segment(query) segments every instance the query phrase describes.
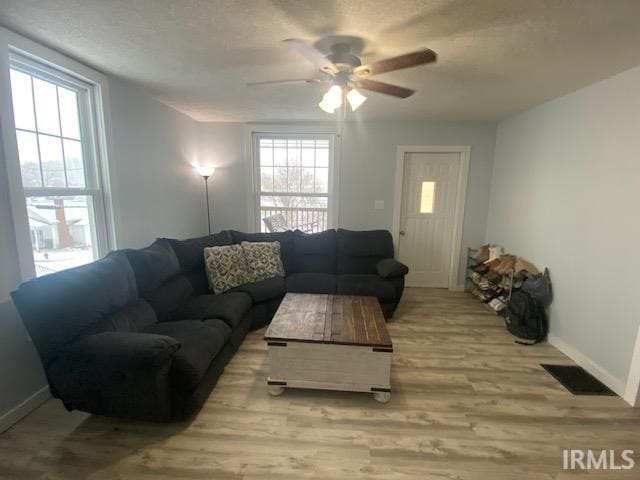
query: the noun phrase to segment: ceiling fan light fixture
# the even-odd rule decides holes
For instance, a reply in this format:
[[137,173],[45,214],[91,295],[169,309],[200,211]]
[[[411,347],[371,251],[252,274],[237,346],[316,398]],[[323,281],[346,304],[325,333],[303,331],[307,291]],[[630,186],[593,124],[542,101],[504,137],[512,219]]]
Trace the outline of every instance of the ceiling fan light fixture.
[[329,109],[334,110],[338,108],[342,105],[342,88],[338,85],[332,85],[324,96],[322,101]]
[[351,107],[352,111],[356,111],[356,109],[364,103],[367,99],[367,97],[363,95],[356,89],[352,88],[347,95],[347,99]]
[[326,103],[324,98],[324,96],[322,101],[318,103],[318,106],[324,111],[328,113],[333,114],[335,111],[335,109],[329,107]]

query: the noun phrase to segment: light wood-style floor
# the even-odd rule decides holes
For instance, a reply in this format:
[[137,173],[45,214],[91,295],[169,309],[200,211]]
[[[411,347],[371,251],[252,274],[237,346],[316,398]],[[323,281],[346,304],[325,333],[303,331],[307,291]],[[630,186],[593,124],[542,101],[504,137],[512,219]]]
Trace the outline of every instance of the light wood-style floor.
[[[58,401],[51,400],[0,437],[0,478],[86,479],[364,479],[537,480],[589,478],[640,478],[640,409],[633,409],[618,397],[572,396],[540,367],[539,363],[572,363],[549,344],[527,347],[514,344],[499,318],[488,313],[468,294],[426,289],[408,289],[393,322],[388,325],[394,344],[391,401],[383,406],[366,394],[292,390],[273,398],[266,393],[266,350],[262,340],[263,331],[252,332],[226,370],[200,414],[189,424],[167,425],[125,421],[66,412]],[[563,448],[635,449],[635,470],[584,473],[562,471]]]

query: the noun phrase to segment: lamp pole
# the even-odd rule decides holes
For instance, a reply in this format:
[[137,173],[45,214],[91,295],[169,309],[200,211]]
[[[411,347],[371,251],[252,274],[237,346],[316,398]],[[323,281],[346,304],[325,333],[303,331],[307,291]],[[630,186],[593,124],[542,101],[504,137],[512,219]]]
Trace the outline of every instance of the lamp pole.
[[203,175],[203,178],[205,183],[206,201],[207,209],[208,231],[209,236],[211,233],[211,228],[210,207],[209,202],[208,185],[208,181],[209,175]]

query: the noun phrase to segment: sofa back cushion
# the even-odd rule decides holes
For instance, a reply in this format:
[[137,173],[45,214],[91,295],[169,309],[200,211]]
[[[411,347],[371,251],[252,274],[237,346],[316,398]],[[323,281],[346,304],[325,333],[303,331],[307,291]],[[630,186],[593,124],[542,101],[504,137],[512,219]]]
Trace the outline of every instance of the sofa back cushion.
[[170,244],[178,259],[182,273],[190,273],[196,271],[200,271],[204,274],[205,267],[204,260],[204,249],[207,247],[230,245],[234,242],[229,231],[222,231],[218,233],[197,238],[183,240],[165,239]]
[[123,250],[123,252],[128,258],[135,275],[139,292],[141,296],[145,297],[150,293],[172,277],[180,273],[180,265],[177,257],[168,241],[161,239],[157,239],[153,244],[145,248],[139,249],[131,249]]
[[342,229],[337,229],[337,274],[377,274],[376,266],[379,261],[386,258],[393,258],[394,252],[392,236],[389,231],[383,230],[361,231],[353,231]]
[[276,232],[254,233],[248,233],[232,230],[230,232],[234,243],[239,244],[244,241],[249,242],[273,242],[278,241],[280,244],[280,252],[283,265],[287,275],[291,273],[294,250],[294,231]]
[[336,231],[332,229],[320,233],[306,234],[297,230],[293,234],[293,258],[291,264],[291,271],[286,273],[335,273],[336,263]]
[[45,366],[55,359],[64,347],[77,340],[95,332],[103,318],[137,300],[137,288],[134,273],[126,257],[120,253],[114,252],[103,259],[89,264],[40,277],[24,283],[12,295],[15,304]]

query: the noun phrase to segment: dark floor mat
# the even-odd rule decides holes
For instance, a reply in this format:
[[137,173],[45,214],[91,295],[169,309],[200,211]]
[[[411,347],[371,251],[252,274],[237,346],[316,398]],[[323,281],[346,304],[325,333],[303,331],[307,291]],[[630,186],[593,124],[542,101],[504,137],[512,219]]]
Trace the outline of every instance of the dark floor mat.
[[606,386],[582,368],[578,366],[556,365],[541,364],[542,367],[568,390],[575,395],[601,395],[612,396],[617,395]]

